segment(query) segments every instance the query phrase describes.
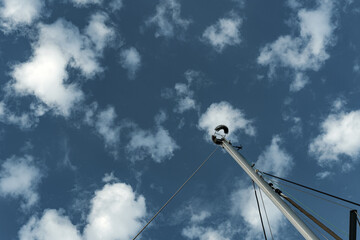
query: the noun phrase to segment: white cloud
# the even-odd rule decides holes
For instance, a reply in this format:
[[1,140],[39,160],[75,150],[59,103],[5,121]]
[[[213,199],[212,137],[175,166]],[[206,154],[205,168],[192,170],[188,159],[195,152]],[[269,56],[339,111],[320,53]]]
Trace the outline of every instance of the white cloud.
[[176,83],[174,88],[177,96],[177,105],[174,110],[175,112],[182,113],[188,110],[195,109],[196,107],[196,103],[194,99],[193,98],[194,93],[191,89],[190,91],[189,85],[182,83]]
[[335,163],[344,163],[348,159],[352,160],[352,162],[358,162],[360,155],[360,110],[355,111],[332,113],[320,124],[320,134],[312,140],[309,146],[309,153],[317,158],[318,164],[322,166],[331,166]]
[[76,6],[80,7],[85,6],[91,4],[100,4],[104,1],[102,0],[71,0],[75,5]]
[[[243,239],[249,240],[256,239],[263,239],[263,235],[261,223],[255,198],[254,191],[252,187],[242,187],[232,193],[231,200],[232,203],[231,214],[236,215],[240,215],[244,220],[246,224],[246,231],[244,235]],[[266,209],[268,217],[270,221],[272,232],[275,237],[283,233],[281,230],[287,224],[287,220],[283,215],[278,209],[263,192],[262,195]],[[262,213],[264,210],[261,203]]]
[[41,179],[42,174],[39,168],[35,165],[31,156],[27,155],[23,157],[18,157],[14,156],[8,159],[2,164],[0,172],[0,196],[6,197],[21,198],[23,201],[21,205],[23,209],[27,209],[34,205],[38,201],[39,197],[36,191]]
[[[331,0],[318,0],[319,5],[317,9],[308,10],[306,9],[299,9],[297,16],[297,23],[299,24],[300,34],[297,38],[289,35],[281,36],[274,42],[263,47],[257,60],[260,65],[269,66],[269,77],[273,76],[277,67],[287,67],[292,69],[296,72],[301,72],[309,70],[317,71],[329,57],[326,49],[333,44],[334,35],[333,34],[335,27],[334,23],[332,22],[333,4]],[[305,82],[295,78],[293,85],[293,90],[298,90],[302,88]]]
[[292,157],[286,152],[286,150],[281,148],[281,144],[282,140],[278,135],[274,135],[272,139],[271,144],[265,148],[265,149],[261,154],[258,159],[255,166],[260,170],[266,172],[272,173],[276,175],[285,177],[287,175],[294,165]]
[[203,221],[207,218],[211,216],[210,212],[208,211],[203,210],[202,212],[201,210],[201,212],[197,214],[193,214],[191,217],[190,221],[194,223],[198,223]]
[[219,125],[225,125],[229,128],[229,132],[228,139],[235,139],[235,133],[239,131],[243,131],[247,134],[251,136],[255,136],[255,129],[252,124],[251,120],[246,119],[245,114],[240,110],[233,107],[230,103],[223,101],[223,102],[211,104],[206,111],[206,112],[201,115],[198,124],[198,128],[206,132],[205,138],[210,140],[210,136],[214,133],[214,129]]
[[88,223],[84,231],[85,240],[127,240],[134,236],[143,224],[142,220],[146,213],[145,199],[142,195],[137,197],[130,186],[122,183],[117,183],[113,184],[106,184],[102,190],[96,192],[95,197],[92,199],[91,210],[87,219]]
[[135,129],[130,133],[130,140],[126,147],[129,157],[133,161],[142,160],[148,156],[150,156],[154,161],[159,163],[167,159],[171,159],[174,154],[174,151],[178,149],[179,147],[175,141],[170,135],[168,131],[159,125],[153,131],[149,130]]
[[61,19],[50,25],[39,24],[39,37],[37,42],[33,44],[34,54],[28,62],[15,65],[12,74],[13,80],[12,87],[18,95],[34,95],[47,106],[55,110],[55,112],[64,116],[69,116],[70,112],[74,105],[83,99],[83,93],[75,83],[68,83],[68,78],[67,67],[71,67],[79,69],[84,76],[90,77],[103,70],[98,64],[96,58],[96,53],[86,44],[89,42],[86,37],[82,36],[77,28],[67,21]]
[[106,23],[109,19],[107,15],[105,13],[99,12],[92,15],[89,23],[85,30],[85,32],[89,37],[94,44],[95,45],[95,49],[99,52],[101,52],[109,42],[110,41],[115,37],[115,33],[113,28],[107,26]]
[[304,73],[299,72],[295,74],[295,78],[291,84],[290,85],[290,90],[291,92],[295,92],[299,91],[305,87],[305,85],[309,83],[309,81],[308,77],[303,74]]
[[222,52],[225,47],[230,46],[237,45],[241,43],[240,34],[240,28],[242,21],[238,16],[235,15],[228,18],[223,18],[219,19],[217,23],[206,28],[202,36],[204,41],[212,45],[218,52]]
[[290,122],[291,126],[289,129],[290,132],[296,136],[294,137],[298,137],[302,136],[303,132],[302,121],[300,117],[294,116],[294,113],[290,113],[292,112],[288,113],[283,113],[283,120],[289,122]]
[[189,239],[209,240],[230,240],[231,238],[227,236],[228,234],[221,229],[216,229],[209,227],[202,227],[194,225],[193,226],[187,227],[182,230],[182,235]]
[[191,88],[195,80],[197,81],[202,79],[199,78],[200,74],[199,72],[192,70],[187,70],[184,75],[187,81],[187,83],[176,83],[174,87],[174,89],[167,88],[162,91],[161,96],[164,98],[169,99],[173,99],[176,101],[176,105],[174,108],[174,112],[179,113],[183,113],[190,110],[198,109],[198,106],[194,98],[194,92]]
[[87,218],[87,222],[82,235],[68,217],[63,214],[63,211],[58,211],[51,209],[45,210],[41,218],[32,217],[19,231],[19,240],[48,240],[46,239],[58,240],[127,240],[134,236],[143,224],[143,219],[146,214],[145,198],[141,195],[137,197],[130,185],[122,183],[115,183],[113,184],[106,184],[101,190],[96,191],[95,195],[91,201],[90,212]]
[[113,182],[117,182],[120,180],[116,177],[115,177],[113,172],[109,173],[106,173],[102,180],[103,182],[108,183]]
[[176,0],[160,0],[160,2],[157,6],[155,15],[149,18],[146,22],[147,25],[155,25],[157,29],[154,37],[165,37],[169,38],[174,37],[175,33],[179,31],[186,30],[191,21],[186,19],[182,19],[180,15],[181,13],[181,7],[180,3]]
[[119,143],[120,139],[120,126],[117,126],[115,121],[117,116],[113,107],[108,107],[108,108],[104,110],[99,112],[96,118],[95,126],[97,131],[102,137],[107,147],[114,147]]
[[121,9],[123,5],[123,0],[112,0],[109,4],[109,6],[112,11],[116,11]]
[[329,177],[333,174],[329,171],[324,171],[317,173],[316,176],[318,179],[324,179]]
[[38,122],[37,114],[30,113],[20,113],[20,114],[12,112],[7,108],[5,103],[4,102],[0,102],[0,121],[7,124],[12,124],[17,126],[22,129],[29,129],[36,125]]
[[13,30],[19,26],[23,26],[32,24],[35,20],[39,18],[42,10],[44,6],[44,2],[40,0],[1,0],[1,6],[0,11],[1,25],[5,31],[9,31]]
[[130,79],[136,78],[135,77],[136,73],[139,69],[141,66],[141,57],[139,53],[134,47],[130,47],[130,48],[123,50],[122,51],[120,55],[121,59],[121,63],[123,67],[124,68],[128,70],[128,75]]
[[61,211],[51,210],[45,210],[41,219],[33,217],[29,220],[27,224],[22,227],[19,232],[19,240],[46,240],[50,239],[55,240],[81,240],[81,236],[75,226],[71,222],[68,217],[64,216]]
[[332,106],[332,110],[335,112],[337,112],[342,111],[345,106],[347,102],[344,98],[340,97],[338,98],[333,102]]

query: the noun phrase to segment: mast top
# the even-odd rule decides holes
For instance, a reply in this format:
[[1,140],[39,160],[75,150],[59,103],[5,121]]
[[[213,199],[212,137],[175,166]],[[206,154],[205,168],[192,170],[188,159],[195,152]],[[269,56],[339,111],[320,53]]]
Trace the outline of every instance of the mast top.
[[[227,126],[223,125],[218,125],[215,129],[215,133],[211,136],[213,142],[218,145],[221,145],[225,139],[225,137],[229,132],[229,130]],[[224,134],[224,135],[219,133],[220,130],[223,130]]]

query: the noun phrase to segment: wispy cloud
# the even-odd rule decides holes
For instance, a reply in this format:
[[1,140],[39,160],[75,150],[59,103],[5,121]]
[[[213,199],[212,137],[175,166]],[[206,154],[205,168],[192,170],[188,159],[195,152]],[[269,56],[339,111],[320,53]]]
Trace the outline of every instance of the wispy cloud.
[[[295,78],[290,88],[293,92],[301,90],[307,84],[307,78],[304,77],[302,73],[308,70],[318,71],[330,55],[325,50],[334,43],[334,36],[333,34],[336,26],[333,21],[333,2],[330,0],[319,0],[317,9],[300,9],[297,15],[296,24],[298,24],[300,31],[297,37],[290,35],[281,36],[274,42],[266,45],[262,48],[259,56],[257,62],[261,65],[269,67],[269,77],[273,77],[277,68],[284,67],[292,69],[295,73]],[[289,5],[295,7],[293,3]]]
[[206,43],[210,44],[214,47],[216,51],[221,52],[228,46],[232,46],[240,44],[241,40],[240,33],[240,29],[242,21],[241,18],[234,14],[229,14],[231,16],[219,19],[217,23],[206,28],[202,36],[202,40]]
[[200,77],[200,72],[199,72],[192,70],[187,70],[184,75],[187,81],[186,83],[180,82],[181,83],[176,83],[173,89],[169,88],[164,89],[161,94],[163,98],[168,99],[173,99],[176,101],[176,105],[174,109],[174,112],[179,113],[184,113],[186,111],[193,110],[198,108],[198,106],[194,97],[195,93],[194,92],[191,88],[193,87],[194,83],[194,81],[198,81],[201,80]]
[[176,0],[160,0],[160,1],[156,8],[156,13],[146,21],[146,25],[150,26],[153,25],[156,27],[155,37],[163,37],[170,38],[174,37],[176,33],[180,33],[188,28],[188,26],[191,22],[190,20],[181,18],[181,7],[180,3]]
[[104,1],[102,0],[71,0],[75,5],[75,6],[79,7],[83,7],[88,5],[91,4],[100,4]]
[[0,176],[0,196],[5,197],[9,197],[18,198],[22,199],[21,207],[25,210],[30,208],[38,201],[39,197],[37,192],[37,188],[39,184],[42,177],[42,173],[38,167],[35,164],[32,156],[26,155],[22,157],[13,156],[8,159],[1,165]]
[[126,150],[129,156],[130,160],[134,161],[138,160],[142,160],[148,157],[159,163],[164,161],[164,160],[172,158],[175,150],[179,149],[179,147],[175,140],[171,137],[169,131],[164,128],[161,124],[164,121],[162,117],[156,117],[158,120],[154,129],[150,130],[144,130],[138,127],[134,128],[129,134],[130,140],[126,147]]
[[130,79],[134,79],[136,75],[137,72],[141,66],[141,58],[140,54],[135,47],[130,47],[130,48],[122,50],[120,55],[121,59],[121,63],[123,67],[124,68],[128,70],[128,76]]
[[114,107],[109,106],[105,109],[101,110],[98,109],[98,104],[94,103],[86,110],[85,114],[85,118],[84,120],[86,124],[95,128],[97,134],[104,140],[105,146],[110,152],[114,157],[117,157],[120,140],[120,133],[123,126],[118,122],[116,113]]
[[89,23],[85,30],[85,32],[89,37],[95,46],[96,50],[101,53],[105,47],[110,41],[114,39],[115,35],[115,33],[114,29],[110,27],[106,24],[109,20],[109,18],[106,14],[102,12],[98,12],[98,13],[93,14],[90,19]]
[[3,0],[1,4],[0,11],[0,24],[4,32],[8,32],[14,30],[20,26],[24,26],[32,24],[33,22],[41,17],[41,14],[44,7],[44,2],[40,0]]
[[272,139],[270,145],[266,147],[259,157],[257,161],[255,166],[262,171],[272,173],[279,176],[286,176],[292,168],[294,164],[293,159],[287,151],[283,148],[281,146],[283,140],[281,139],[279,135],[275,135]]

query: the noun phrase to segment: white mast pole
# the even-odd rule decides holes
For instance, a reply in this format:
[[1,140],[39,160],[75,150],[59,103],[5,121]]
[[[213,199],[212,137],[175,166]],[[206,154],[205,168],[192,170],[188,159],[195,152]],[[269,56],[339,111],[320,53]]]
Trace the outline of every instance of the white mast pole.
[[[217,144],[221,145],[234,159],[269,198],[300,233],[305,239],[310,240],[315,240],[319,239],[312,231],[296,214],[281,198],[268,184],[268,183],[261,178],[255,170],[251,167],[243,156],[223,137],[219,139],[213,134],[213,141]],[[215,130],[217,131],[222,130],[226,133],[228,132],[228,128],[223,125],[219,125]]]

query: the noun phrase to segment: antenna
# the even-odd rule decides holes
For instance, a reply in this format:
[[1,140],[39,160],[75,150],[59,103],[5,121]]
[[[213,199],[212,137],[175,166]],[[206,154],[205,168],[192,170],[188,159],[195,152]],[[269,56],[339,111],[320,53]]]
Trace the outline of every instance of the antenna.
[[[214,143],[223,147],[243,169],[249,176],[261,189],[277,207],[292,224],[306,240],[317,240],[319,239],[312,231],[297,215],[281,198],[269,185],[266,181],[261,178],[257,171],[252,168],[248,163],[244,156],[243,156],[233,147],[229,141],[225,138],[229,131],[228,127],[224,125],[220,125],[215,128],[215,132],[212,136],[212,140]],[[220,134],[221,129],[226,135]]]

